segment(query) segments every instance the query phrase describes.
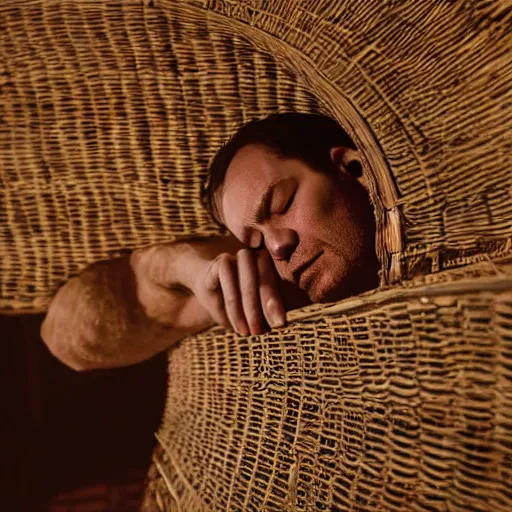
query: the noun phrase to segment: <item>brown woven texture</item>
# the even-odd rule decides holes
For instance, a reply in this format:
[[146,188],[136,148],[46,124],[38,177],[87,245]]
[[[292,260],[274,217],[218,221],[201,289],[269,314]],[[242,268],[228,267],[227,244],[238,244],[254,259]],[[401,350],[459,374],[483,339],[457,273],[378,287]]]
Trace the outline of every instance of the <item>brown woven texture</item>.
[[291,325],[266,335],[242,338],[226,334],[219,328],[185,341],[170,357],[170,377],[166,411],[158,436],[162,448],[156,451],[143,511],[186,510],[253,511],[318,510],[399,511],[403,510],[512,511],[512,268],[487,264],[474,265],[471,278],[447,277],[447,283],[399,287],[350,299],[327,307],[316,307],[293,313]]
[[0,206],[0,309],[24,311],[44,309],[60,285],[90,263],[119,254],[123,250],[189,235],[219,232],[198,202],[201,180],[214,151],[240,124],[254,117],[278,111],[312,111],[318,108],[318,101],[296,78],[283,70],[272,55],[255,52],[249,43],[229,32],[216,32],[202,11],[172,2],[157,9],[139,1],[1,1],[0,6],[0,170],[1,187]]
[[145,244],[218,231],[198,201],[200,183],[215,149],[244,121],[278,111],[326,112],[340,121],[361,149],[378,227],[376,246],[382,265],[382,289],[335,304],[294,312],[289,327],[260,337],[236,338],[216,329],[184,341],[170,356],[169,395],[146,492],[145,511],[254,510],[468,510],[511,511],[512,423],[512,297],[511,293],[512,177],[510,171],[512,7],[508,0],[443,1],[327,0],[2,0],[0,14],[0,311],[17,312],[45,309],[59,285],[90,263]]
[[512,122],[510,91],[512,31],[510,1],[370,1],[148,0],[3,0],[0,4],[0,311],[44,310],[58,287],[93,261],[114,256],[127,249],[184,236],[218,232],[198,201],[200,182],[212,154],[234,129],[246,120],[279,111],[321,111],[333,115],[347,128],[365,154],[367,172],[376,176],[372,187],[380,238],[376,243],[383,265],[383,282],[437,271],[510,250],[512,214],[509,135]]

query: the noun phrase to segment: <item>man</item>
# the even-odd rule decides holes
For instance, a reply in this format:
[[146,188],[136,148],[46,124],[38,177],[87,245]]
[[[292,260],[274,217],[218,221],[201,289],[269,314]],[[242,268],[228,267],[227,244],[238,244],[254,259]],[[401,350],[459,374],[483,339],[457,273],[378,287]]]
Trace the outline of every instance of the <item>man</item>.
[[312,302],[335,301],[377,286],[378,264],[374,247],[375,223],[357,150],[344,130],[333,120],[325,116],[289,113],[251,122],[240,129],[214,158],[203,194],[203,200],[218,223],[226,226],[232,236],[163,244],[134,251],[130,256],[96,264],[68,282],[60,289],[51,305],[41,330],[42,337],[54,355],[76,370],[127,365],[146,359],[171,346],[184,337],[198,332],[216,323],[235,330],[242,335],[255,334],[286,324],[285,310]]

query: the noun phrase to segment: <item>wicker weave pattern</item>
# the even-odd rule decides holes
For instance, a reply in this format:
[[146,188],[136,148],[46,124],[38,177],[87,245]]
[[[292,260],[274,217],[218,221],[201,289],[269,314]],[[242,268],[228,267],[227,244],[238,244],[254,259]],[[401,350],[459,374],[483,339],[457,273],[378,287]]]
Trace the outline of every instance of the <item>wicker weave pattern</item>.
[[[512,6],[506,1],[443,2],[439,1],[418,2],[411,0],[402,2],[356,1],[279,2],[191,0],[195,3],[268,33],[298,50],[311,68],[324,75],[333,87],[350,99],[371,127],[381,146],[398,184],[407,247],[402,254],[403,274],[408,277],[466,263],[468,259],[482,254],[509,251],[512,231],[512,195],[511,152],[508,140],[512,127],[511,88]],[[283,47],[280,56],[285,62],[289,52]],[[320,92],[313,79],[309,81],[312,90]],[[329,104],[329,108],[336,114],[336,105]]]
[[[511,87],[512,9],[508,1],[358,1],[160,0],[149,1],[7,0],[0,5],[0,137],[4,150],[0,156],[1,309],[44,309],[59,284],[88,264],[129,248],[188,235],[214,233],[216,228],[197,202],[199,184],[209,159],[222,140],[247,119],[277,111],[326,111],[339,119],[354,136],[381,177],[383,167],[390,166],[399,194],[390,180],[374,193],[382,246],[393,256],[390,270],[393,277],[424,274],[510,252],[512,227],[512,184],[508,138],[512,126]],[[391,219],[402,215],[405,251],[397,223],[389,233],[380,206]],[[374,151],[373,136],[383,152]]]
[[3,150],[0,156],[0,218],[1,250],[0,309],[43,309],[59,285],[91,262],[110,257],[125,249],[192,234],[211,234],[218,231],[198,203],[200,181],[214,151],[243,121],[276,111],[317,111],[319,102],[270,55],[254,52],[247,42],[233,34],[217,33],[204,16],[197,18],[176,6],[171,11],[147,7],[141,2],[79,2],[50,0],[43,2],[6,1],[0,5],[0,131]]
[[216,229],[198,203],[199,185],[209,159],[221,142],[246,119],[278,111],[324,111],[339,119],[361,148],[376,210],[379,255],[391,277],[415,278],[399,286],[328,306],[319,305],[293,313],[294,323],[267,336],[238,339],[217,329],[186,341],[170,355],[169,397],[145,505],[147,510],[461,510],[511,511],[512,285],[512,176],[510,172],[512,6],[508,0],[443,1],[319,0],[3,0],[0,13],[0,310],[43,310],[59,284],[88,264],[134,247],[188,235],[215,233]]
[[511,431],[512,367],[512,273],[505,277],[502,268],[498,276],[457,281],[431,287],[400,288],[365,296],[318,311],[301,311],[289,327],[262,337],[236,338],[216,329],[187,341],[171,355],[168,403],[159,436],[163,449],[155,453],[155,471],[159,469],[160,479],[153,475],[147,498],[147,510],[225,510],[235,511],[328,510],[461,510],[509,511],[512,507],[509,482],[512,477]]
[[[400,2],[372,0],[273,2],[226,0],[190,0],[191,2],[265,32],[286,44],[274,49],[284,63],[289,55],[288,45],[296,49],[315,74],[323,74],[333,87],[350,99],[374,131],[394,175],[402,197],[399,202],[404,220],[407,247],[402,256],[406,276],[435,271],[464,262],[468,255],[509,251],[512,232],[512,157],[508,141],[512,126],[511,88],[512,6],[508,1],[481,0],[469,2],[462,0],[453,2],[408,0]],[[318,81],[310,77],[310,87],[322,97]],[[329,108],[336,114],[336,105],[329,104]]]

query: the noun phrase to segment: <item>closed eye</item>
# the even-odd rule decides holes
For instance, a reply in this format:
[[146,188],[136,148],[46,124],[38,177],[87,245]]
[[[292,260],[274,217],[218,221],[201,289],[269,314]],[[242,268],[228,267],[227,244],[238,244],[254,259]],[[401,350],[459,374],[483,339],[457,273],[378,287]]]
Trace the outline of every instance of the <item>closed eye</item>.
[[[292,204],[295,197],[295,190],[290,196],[287,202],[281,210],[276,214],[280,215],[283,215],[288,211]],[[263,234],[261,234],[260,242],[258,246],[254,249],[257,250],[263,250],[265,247],[265,242]]]
[[291,195],[283,209],[282,208],[281,214],[283,214],[287,212],[291,206],[295,197],[295,190]]
[[[296,192],[297,188],[293,181],[287,181],[282,188],[286,187],[285,189],[274,195],[270,216],[275,215],[284,215],[288,211],[292,204],[295,197]],[[283,204],[283,200],[287,200],[285,204]]]

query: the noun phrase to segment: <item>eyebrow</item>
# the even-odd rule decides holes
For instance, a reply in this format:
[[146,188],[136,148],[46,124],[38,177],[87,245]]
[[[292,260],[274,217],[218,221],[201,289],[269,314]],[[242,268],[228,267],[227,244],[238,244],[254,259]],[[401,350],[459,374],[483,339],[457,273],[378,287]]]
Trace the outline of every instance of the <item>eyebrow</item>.
[[282,178],[268,186],[263,195],[258,208],[257,208],[254,220],[255,223],[262,223],[269,211],[272,198],[276,187],[280,185],[287,178]]
[[[264,192],[261,200],[256,210],[254,215],[249,220],[249,226],[253,226],[255,224],[261,224],[267,216],[270,209],[271,203],[275,190],[281,183],[290,179],[291,178],[282,177],[267,187]],[[248,234],[250,229],[251,228],[245,227],[243,231],[243,234],[241,239],[245,246],[250,244],[246,241],[249,236]]]

